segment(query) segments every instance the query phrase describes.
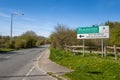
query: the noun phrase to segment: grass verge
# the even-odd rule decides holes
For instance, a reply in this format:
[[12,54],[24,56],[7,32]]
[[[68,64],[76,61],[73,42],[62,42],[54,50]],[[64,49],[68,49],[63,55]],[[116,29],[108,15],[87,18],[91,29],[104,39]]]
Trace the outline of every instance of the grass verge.
[[56,49],[51,48],[51,50],[50,59],[55,62],[61,65],[68,67],[69,69],[73,69],[75,71],[65,74],[66,75],[62,75],[67,78],[69,80],[120,80],[120,62],[119,60],[115,60],[111,59],[112,57],[113,56],[109,56],[106,58],[101,58],[101,55],[91,54],[86,54],[86,56],[84,57],[82,57],[82,54],[77,55],[75,56],[70,53],[66,53],[63,51]]
[[0,48],[0,53],[4,53],[9,52],[14,50],[14,49],[2,48]]

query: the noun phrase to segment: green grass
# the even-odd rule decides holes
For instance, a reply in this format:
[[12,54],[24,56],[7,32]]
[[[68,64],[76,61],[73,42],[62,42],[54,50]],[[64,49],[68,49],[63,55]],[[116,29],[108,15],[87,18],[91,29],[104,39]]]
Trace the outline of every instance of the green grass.
[[113,60],[114,57],[112,56],[107,56],[107,58],[101,58],[101,55],[91,54],[86,54],[86,56],[84,57],[82,57],[82,54],[77,55],[75,56],[70,53],[66,53],[63,51],[62,51],[55,49],[52,48],[51,50],[50,59],[55,62],[61,65],[68,67],[69,69],[73,69],[75,71],[65,74],[64,77],[65,77],[69,80],[120,80],[120,61],[118,60]]
[[4,53],[9,52],[14,50],[14,49],[2,48],[0,48],[0,53]]

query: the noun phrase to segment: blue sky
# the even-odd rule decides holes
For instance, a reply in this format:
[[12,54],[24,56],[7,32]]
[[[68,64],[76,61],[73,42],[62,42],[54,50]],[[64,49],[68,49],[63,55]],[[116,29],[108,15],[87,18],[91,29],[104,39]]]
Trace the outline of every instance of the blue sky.
[[3,35],[9,35],[10,33],[10,17],[11,13],[24,13],[24,16],[16,15],[14,15],[13,24],[13,35],[16,36],[20,35],[25,32],[29,30],[35,31],[37,35],[39,35],[47,37],[54,31],[54,27],[58,24],[62,24],[67,26],[72,29],[75,29],[80,26],[87,26],[96,25],[100,25],[109,20],[110,21],[120,21],[120,0],[0,0],[0,34]]

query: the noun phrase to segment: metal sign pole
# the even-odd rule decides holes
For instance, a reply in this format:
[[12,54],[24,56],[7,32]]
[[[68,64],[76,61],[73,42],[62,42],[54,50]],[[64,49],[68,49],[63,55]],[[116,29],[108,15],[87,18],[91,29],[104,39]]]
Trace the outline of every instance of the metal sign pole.
[[84,38],[83,41],[83,58],[85,55],[85,47]]
[[101,40],[101,44],[102,54],[101,52],[103,58],[104,56],[104,43],[102,38]]

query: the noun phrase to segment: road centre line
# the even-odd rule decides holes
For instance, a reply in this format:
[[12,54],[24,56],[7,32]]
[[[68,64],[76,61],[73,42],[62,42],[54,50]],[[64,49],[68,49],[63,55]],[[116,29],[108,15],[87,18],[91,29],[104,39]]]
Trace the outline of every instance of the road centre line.
[[27,80],[24,78],[28,77],[35,67],[34,65],[28,72],[22,80]]

